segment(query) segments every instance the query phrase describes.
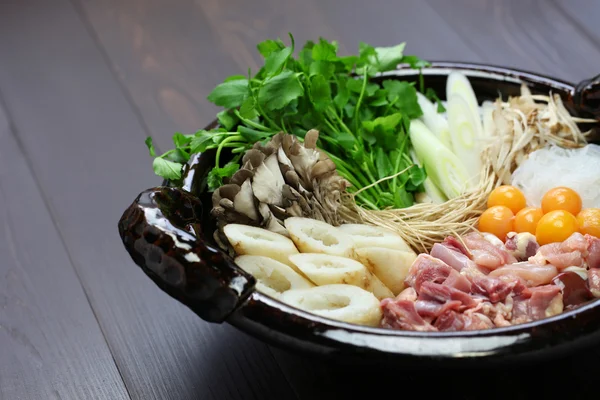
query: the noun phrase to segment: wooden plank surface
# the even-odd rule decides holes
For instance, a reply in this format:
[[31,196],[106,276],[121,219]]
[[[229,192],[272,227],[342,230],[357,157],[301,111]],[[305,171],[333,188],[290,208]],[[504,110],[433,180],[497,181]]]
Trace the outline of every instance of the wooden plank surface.
[[[562,10],[574,8],[571,1],[524,0],[520,1],[462,0],[449,2],[442,0],[426,0],[427,4],[445,20],[459,36],[461,41],[478,54],[480,60],[488,63],[525,69],[574,82],[596,75],[600,64],[600,53],[597,46]],[[583,0],[578,3],[588,7],[580,7],[581,13],[588,9],[598,11],[598,4],[592,1]],[[466,58],[458,51],[452,60],[461,60]],[[444,39],[443,43],[454,49],[454,42]],[[592,27],[598,24],[589,20],[586,26]]]
[[[340,53],[356,53],[360,41],[385,46],[407,40],[409,51],[417,52],[424,57],[451,59],[457,54],[475,61],[481,60],[459,37],[432,8],[418,0],[402,1],[402,23],[398,23],[398,13],[385,12],[385,8],[396,11],[399,6],[392,0],[387,0],[367,3],[354,0],[344,2],[334,1],[260,0],[251,2],[240,0],[205,0],[201,1],[183,0],[175,2],[156,0],[108,0],[104,1],[80,0],[82,14],[89,20],[124,86],[145,121],[156,143],[162,148],[171,147],[171,136],[175,131],[194,132],[213,120],[218,108],[205,99],[209,92],[228,75],[247,73],[248,68],[256,72],[261,61],[255,45],[264,39],[280,37],[288,41],[288,32],[293,33],[299,46],[305,41],[321,36],[340,41]],[[446,37],[455,44],[451,48],[434,37]],[[354,13],[361,16],[358,25],[351,23]],[[419,34],[422,25],[428,27],[427,34]],[[377,21],[377,29],[370,29],[373,21]]]
[[[213,117],[216,110],[206,99],[208,92],[227,75],[257,69],[260,61],[254,45],[265,38],[285,37],[288,31],[293,32],[298,43],[320,36],[340,40],[342,53],[354,52],[360,40],[379,45],[392,45],[405,39],[408,43],[408,50],[427,58],[496,63],[535,70],[569,79],[584,78],[589,70],[580,71],[569,69],[569,60],[553,60],[556,50],[532,41],[520,43],[516,39],[531,23],[537,32],[550,32],[554,41],[553,22],[546,16],[554,16],[554,9],[537,18],[533,3],[526,4],[525,15],[521,15],[515,3],[495,7],[489,2],[452,2],[432,1],[426,4],[418,1],[379,1],[372,2],[346,1],[342,7],[339,2],[252,1],[180,1],[176,7],[186,15],[180,18],[162,18],[167,13],[176,12],[163,2],[97,2],[82,0],[82,9],[121,75],[122,81],[149,127],[157,142],[164,148],[168,146],[172,131],[195,131]],[[348,386],[346,382],[361,382],[361,375],[345,369],[334,369],[292,356],[279,350],[272,351],[290,382],[302,398],[324,398],[361,391],[368,392],[369,384]],[[171,98],[145,92],[149,88],[171,86]],[[380,371],[380,379],[394,380],[395,371]],[[507,19],[519,29],[511,33],[503,23]],[[523,379],[523,393],[536,390]],[[460,12],[466,13],[467,23],[461,25]],[[589,41],[585,41],[582,51],[589,51]],[[564,46],[569,39],[568,35],[560,44]],[[548,52],[540,62],[537,57]],[[191,18],[196,23],[185,25]],[[414,377],[420,385],[426,383]],[[357,15],[361,18],[352,24]]]
[[[556,6],[569,21],[569,25],[581,35],[587,37],[589,41],[593,43],[597,51],[600,51],[600,24],[597,23],[600,21],[600,7],[595,6],[594,2],[587,0],[573,0],[569,1],[553,0]],[[594,75],[600,74],[600,67],[598,64],[590,63],[586,56],[577,60],[584,64],[592,64]]]
[[16,133],[3,106],[0,92],[0,391],[0,399],[87,399],[108,398],[117,400],[129,398],[110,351],[54,224],[24,155],[15,140]]
[[[110,377],[117,365],[132,399],[325,399],[372,395],[377,386],[389,383],[428,389],[431,397],[457,393],[463,398],[506,398],[506,392],[489,391],[489,377],[502,371],[469,371],[469,391],[464,391],[464,375],[437,370],[435,386],[431,385],[431,375],[390,369],[365,370],[328,365],[271,348],[225,325],[206,324],[154,286],[133,264],[119,242],[115,223],[138,192],[160,182],[152,173],[143,138],[150,133],[163,150],[170,146],[173,131],[195,132],[213,118],[217,109],[205,99],[211,89],[229,75],[258,69],[260,58],[254,47],[260,40],[294,34],[298,43],[321,36],[339,41],[342,54],[355,53],[359,41],[388,46],[406,40],[408,52],[428,59],[485,62],[528,69],[574,81],[594,75],[600,62],[598,16],[600,7],[584,0],[572,1],[411,0],[339,1],[327,0],[176,0],[82,0],[46,2],[39,0],[0,2],[0,87],[35,176],[115,360],[100,358],[96,367]],[[0,398],[24,398],[39,393],[51,393],[65,371],[32,374],[31,381],[23,380],[24,369],[35,364],[35,357],[12,366],[0,347]],[[539,368],[546,382],[569,381],[583,398],[594,395],[593,371],[597,372],[598,348]],[[83,399],[77,391],[94,386],[93,398],[117,398],[124,393],[123,383],[101,385],[83,369],[82,375],[58,394],[63,398]],[[552,395],[555,387],[531,379],[527,369],[515,371],[510,398]],[[51,337],[34,343],[40,354],[67,356],[69,368],[85,364],[87,358],[75,349],[63,349]],[[60,299],[48,295],[47,313],[65,317]],[[23,328],[35,338],[50,320],[41,317]],[[52,289],[65,294],[80,283],[69,277],[67,285]],[[88,322],[94,316],[81,308],[72,320]],[[27,230],[16,239],[19,248],[27,249]],[[25,217],[25,203],[6,215]],[[0,156],[14,153],[0,141]],[[10,314],[6,320],[19,322],[20,315]],[[0,290],[0,326],[2,322],[2,298]],[[97,332],[85,340],[96,340]]]
[[[117,222],[122,212],[140,191],[158,182],[150,167],[150,159],[143,145],[145,131],[83,23],[69,1],[37,1],[2,3],[0,10],[0,52],[3,56],[0,71],[0,88],[49,205],[52,215],[61,231],[65,244],[100,323],[132,399],[270,399],[293,398],[293,393],[265,345],[246,336],[228,326],[209,326],[154,286],[132,262],[120,242],[117,231]],[[70,396],[74,399],[91,398],[84,396]],[[97,396],[108,399],[112,396]]]

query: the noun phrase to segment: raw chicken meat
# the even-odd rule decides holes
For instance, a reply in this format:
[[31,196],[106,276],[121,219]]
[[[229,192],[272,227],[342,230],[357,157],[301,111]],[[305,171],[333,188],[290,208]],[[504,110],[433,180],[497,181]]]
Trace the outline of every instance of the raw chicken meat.
[[528,232],[518,233],[512,232],[507,235],[505,246],[508,252],[520,261],[526,261],[530,257],[534,256],[539,249],[539,245],[534,235]]
[[542,265],[534,264],[527,262],[517,262],[519,263],[509,264],[492,271],[488,276],[497,277],[509,275],[510,276],[516,276],[523,279],[523,280],[528,287],[532,287],[550,283],[554,277],[559,273],[556,267],[550,264]]
[[600,295],[600,239],[588,235],[574,234],[562,243],[554,243],[539,247],[533,235],[510,233],[505,243],[489,240],[479,233],[470,233],[459,239],[451,236],[433,246],[430,254],[420,254],[411,267],[405,282],[407,288],[394,299],[386,299],[381,302],[383,316],[382,326],[394,329],[425,331],[461,331],[486,329],[534,321],[552,316],[581,305]]
[[501,266],[517,262],[514,256],[508,253],[506,249],[494,245],[484,238],[481,234],[475,232],[464,235],[463,239],[472,256],[473,261],[478,265],[490,269],[495,269]]

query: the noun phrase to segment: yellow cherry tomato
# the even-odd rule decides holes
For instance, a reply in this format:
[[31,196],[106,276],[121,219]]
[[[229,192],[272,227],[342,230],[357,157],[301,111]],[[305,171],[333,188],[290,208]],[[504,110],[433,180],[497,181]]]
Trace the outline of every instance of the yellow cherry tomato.
[[503,205],[496,205],[498,206],[493,206],[484,211],[480,217],[478,227],[479,231],[493,234],[504,242],[506,236],[509,232],[514,231],[514,215],[510,208]]
[[583,210],[577,215],[577,219],[579,226],[579,232],[583,234],[589,234],[596,237],[600,238],[600,208],[588,208]]
[[515,216],[514,225],[515,231],[519,233],[528,232],[535,235],[536,230],[538,223],[543,216],[543,212],[541,208],[529,207],[525,207],[518,212]]
[[508,185],[503,185],[494,189],[489,195],[487,205],[488,208],[499,205],[507,207],[515,214],[526,206],[526,200],[524,194],[516,187]]
[[572,189],[565,187],[557,187],[548,191],[542,198],[542,209],[544,213],[556,210],[562,210],[567,211],[573,215],[577,215],[582,209],[582,201],[580,196]]
[[569,212],[564,210],[554,210],[545,214],[538,222],[535,235],[537,240],[540,245],[557,242],[561,242],[565,240],[579,229],[577,220],[575,216]]

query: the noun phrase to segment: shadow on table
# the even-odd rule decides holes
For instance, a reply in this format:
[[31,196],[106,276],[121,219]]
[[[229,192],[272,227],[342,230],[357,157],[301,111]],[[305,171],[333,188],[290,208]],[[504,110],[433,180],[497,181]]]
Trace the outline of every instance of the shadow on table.
[[597,376],[600,371],[598,367],[600,352],[595,348],[565,357],[536,364],[509,364],[494,368],[486,368],[483,364],[470,369],[447,369],[433,363],[430,368],[414,368],[389,365],[346,365],[301,355],[270,346],[266,348],[263,343],[227,325],[212,325],[210,329],[210,348],[206,348],[207,341],[196,349],[188,350],[191,363],[188,376],[182,379],[187,382],[194,382],[196,388],[191,387],[184,391],[187,399],[206,399],[207,391],[217,400],[241,399],[278,400],[295,399],[326,400],[360,397],[370,399],[381,392],[390,393],[390,398],[395,400],[417,390],[426,395],[425,399],[455,397],[463,399],[508,399],[555,398],[558,393],[568,392],[572,398],[597,397]]
[[280,349],[273,349],[274,356],[301,399],[330,399],[357,396],[369,399],[379,392],[394,394],[391,398],[397,399],[415,392],[427,395],[423,398],[439,399],[456,396],[462,399],[509,399],[556,398],[557,393],[567,392],[574,398],[585,398],[589,396],[597,396],[597,381],[599,353],[596,349],[581,352],[569,356],[538,364],[520,365],[511,364],[496,368],[444,369],[434,364],[430,368],[412,369],[407,367],[342,365],[315,360],[308,357],[292,354]]

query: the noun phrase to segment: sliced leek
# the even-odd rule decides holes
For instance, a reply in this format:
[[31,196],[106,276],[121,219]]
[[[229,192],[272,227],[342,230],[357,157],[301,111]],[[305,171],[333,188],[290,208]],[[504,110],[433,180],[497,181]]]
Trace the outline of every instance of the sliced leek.
[[463,97],[457,94],[454,94],[449,97],[447,105],[448,121],[452,138],[452,150],[459,158],[467,169],[470,178],[477,181],[481,172],[482,166],[481,154],[482,148],[481,144],[482,136],[481,131],[478,126],[480,123],[479,114],[476,115],[470,112],[468,104]]
[[446,87],[446,99],[449,100],[451,95],[458,94],[466,101],[472,114],[478,116],[480,112],[477,99],[471,84],[466,76],[462,72],[456,71],[452,71],[448,77]]
[[[420,198],[416,198],[416,201],[423,200],[420,202],[430,202],[436,204],[440,204],[445,202],[449,199],[437,185],[436,186],[428,175],[423,183],[424,191],[425,196],[421,196]],[[412,148],[410,151],[411,157],[414,163],[422,167],[422,165],[416,154]]]
[[451,138],[453,152],[458,156],[465,166],[470,177],[474,182],[478,182],[482,167],[481,155],[482,149],[483,128],[481,118],[481,113],[476,96],[468,79],[462,72],[454,71],[449,74],[446,87],[447,111],[448,122]]
[[435,185],[438,186],[449,199],[456,197],[472,186],[468,174],[464,165],[459,158],[438,139],[425,125],[422,121],[416,120],[411,121],[409,132],[411,141],[418,158],[424,166],[428,176]]
[[419,92],[417,92],[417,99],[420,107],[423,113],[422,117],[420,118],[424,123],[448,148],[452,148],[450,132],[448,122],[445,117],[437,112],[437,105],[430,101],[426,96]]

